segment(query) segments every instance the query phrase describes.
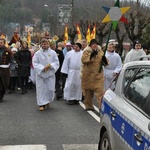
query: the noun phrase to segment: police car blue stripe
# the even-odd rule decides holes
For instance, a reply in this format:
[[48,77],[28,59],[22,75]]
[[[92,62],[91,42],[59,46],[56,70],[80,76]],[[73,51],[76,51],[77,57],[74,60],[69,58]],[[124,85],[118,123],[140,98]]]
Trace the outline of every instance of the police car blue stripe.
[[[140,129],[130,120],[118,110],[115,108],[114,108],[112,104],[108,103],[105,102],[107,101],[103,101],[102,104],[101,110],[100,110],[102,115],[107,114],[110,118],[112,124],[113,130],[120,138],[129,148],[129,149],[140,150],[150,150],[150,137]],[[142,137],[142,143],[140,143],[135,139],[134,138],[134,134],[139,134],[137,133],[141,133]],[[111,111],[115,111],[116,115],[116,119],[110,116]]]

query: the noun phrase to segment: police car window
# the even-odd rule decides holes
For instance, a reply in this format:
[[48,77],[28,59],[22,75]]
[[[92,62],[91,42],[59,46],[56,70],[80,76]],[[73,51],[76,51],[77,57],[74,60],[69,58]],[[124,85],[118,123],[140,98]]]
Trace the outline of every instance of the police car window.
[[127,69],[125,72],[124,82],[124,86],[125,88],[128,84],[130,80],[131,82],[131,80],[138,70],[137,68],[133,68],[131,69]]
[[144,69],[140,69],[129,84],[127,89],[126,90],[125,95],[128,99],[129,100],[141,109],[149,116],[150,116],[150,85],[149,87],[150,83],[150,69],[146,68],[142,68]]

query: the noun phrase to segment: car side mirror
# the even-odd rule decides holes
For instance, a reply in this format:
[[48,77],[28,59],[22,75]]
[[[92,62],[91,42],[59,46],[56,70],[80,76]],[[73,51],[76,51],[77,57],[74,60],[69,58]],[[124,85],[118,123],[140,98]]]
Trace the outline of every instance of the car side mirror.
[[150,121],[148,125],[148,129],[150,132]]

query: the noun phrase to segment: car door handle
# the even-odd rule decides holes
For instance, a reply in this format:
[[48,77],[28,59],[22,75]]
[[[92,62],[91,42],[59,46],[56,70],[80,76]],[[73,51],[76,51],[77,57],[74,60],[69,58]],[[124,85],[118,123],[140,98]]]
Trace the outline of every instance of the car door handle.
[[116,113],[113,111],[111,111],[111,116],[114,118],[116,118]]
[[134,134],[135,139],[139,142],[142,143],[143,142],[142,138],[141,133],[137,133],[139,134]]

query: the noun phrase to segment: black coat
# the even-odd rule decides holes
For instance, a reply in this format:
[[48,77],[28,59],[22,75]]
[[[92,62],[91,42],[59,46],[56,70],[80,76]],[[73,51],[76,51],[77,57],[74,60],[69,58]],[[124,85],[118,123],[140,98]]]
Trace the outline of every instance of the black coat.
[[56,82],[60,80],[60,73],[61,69],[64,59],[64,55],[62,51],[57,49],[55,51],[57,54],[59,61],[60,66],[56,73]]
[[17,56],[18,70],[18,76],[23,77],[31,76],[30,75],[30,66],[32,61],[31,52],[27,49],[25,50],[21,50],[17,52]]
[[[0,67],[0,75],[2,83],[0,83],[0,89],[1,91],[4,86],[5,90],[9,85],[10,73],[9,68],[4,68]],[[2,51],[3,49],[2,57],[0,59],[0,65],[6,65],[10,64],[12,56],[12,54],[10,50],[11,49],[9,49],[5,47],[1,48]],[[3,86],[2,84],[3,82]]]

